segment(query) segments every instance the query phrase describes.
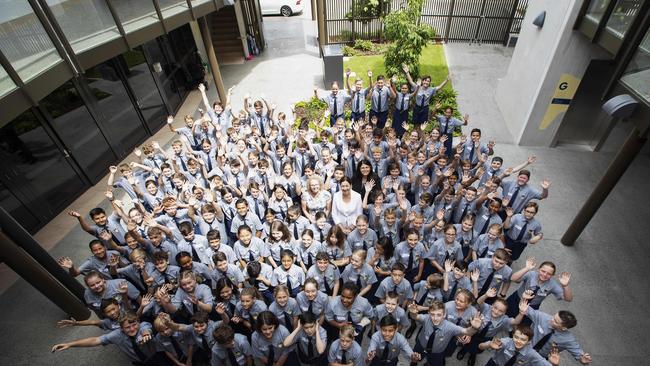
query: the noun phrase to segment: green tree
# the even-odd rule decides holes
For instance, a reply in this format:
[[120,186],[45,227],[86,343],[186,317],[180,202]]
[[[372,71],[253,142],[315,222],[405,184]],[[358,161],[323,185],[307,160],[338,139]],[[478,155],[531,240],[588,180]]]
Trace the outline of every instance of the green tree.
[[403,63],[408,65],[414,78],[419,77],[419,57],[423,48],[435,35],[434,31],[429,25],[420,24],[421,11],[423,0],[408,0],[407,8],[395,11],[385,16],[383,20],[384,28],[384,33],[387,40],[393,43],[388,47],[384,61],[387,75],[395,75],[401,72]]

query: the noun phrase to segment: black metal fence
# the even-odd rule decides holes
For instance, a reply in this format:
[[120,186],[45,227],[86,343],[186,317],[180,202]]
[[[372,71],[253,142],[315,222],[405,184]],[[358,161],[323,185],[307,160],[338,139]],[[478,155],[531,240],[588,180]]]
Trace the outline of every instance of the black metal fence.
[[[506,43],[510,35],[519,33],[521,25],[529,0],[424,0],[420,22],[429,25],[435,30],[436,39],[444,41],[466,41],[484,43]],[[367,0],[325,0],[325,16],[326,44],[354,43],[358,39],[383,42],[383,31],[381,18],[388,13],[402,8],[406,6],[406,0],[379,0],[379,6],[376,12],[363,11],[359,5],[367,3]]]

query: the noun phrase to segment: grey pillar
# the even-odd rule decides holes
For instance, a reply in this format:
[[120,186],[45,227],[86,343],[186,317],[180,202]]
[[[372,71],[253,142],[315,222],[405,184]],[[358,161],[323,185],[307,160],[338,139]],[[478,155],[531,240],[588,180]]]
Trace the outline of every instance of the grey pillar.
[[225,103],[227,94],[224,87],[222,78],[219,67],[211,37],[206,17],[202,17],[197,20],[199,26],[209,62],[212,76],[221,102]]

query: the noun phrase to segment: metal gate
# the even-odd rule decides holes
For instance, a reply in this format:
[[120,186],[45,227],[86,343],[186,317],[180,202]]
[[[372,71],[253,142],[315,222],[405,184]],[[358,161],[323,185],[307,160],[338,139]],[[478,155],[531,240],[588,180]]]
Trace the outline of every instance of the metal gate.
[[[447,41],[466,41],[484,43],[506,43],[510,34],[518,34],[529,0],[424,0],[420,22],[429,25],[435,30],[437,40]],[[325,6],[325,29],[327,36],[325,42],[329,44],[340,43],[352,43],[358,39],[377,41],[383,41],[383,31],[381,19],[387,13],[400,9],[406,5],[405,0],[380,0],[378,9],[374,12],[359,12],[359,3],[365,4],[368,0],[324,0]]]

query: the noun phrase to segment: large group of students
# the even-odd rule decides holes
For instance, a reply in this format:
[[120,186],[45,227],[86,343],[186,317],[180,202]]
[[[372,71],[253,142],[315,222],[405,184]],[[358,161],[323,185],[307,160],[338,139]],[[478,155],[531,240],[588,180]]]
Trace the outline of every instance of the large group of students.
[[[106,196],[113,210],[94,208],[87,216],[71,210],[83,230],[92,235],[88,259],[78,265],[67,256],[58,261],[73,276],[84,276],[86,305],[97,314],[99,320],[60,320],[59,326],[99,326],[103,335],[54,345],[52,351],[114,344],[136,365],[282,365],[380,366],[397,365],[398,361],[439,366],[450,356],[474,366],[478,353],[489,353],[488,365],[558,365],[563,351],[582,364],[592,363],[570,330],[578,324],[575,315],[566,309],[550,315],[538,309],[548,296],[571,302],[570,272],[559,272],[554,263],[524,257],[514,271],[511,263],[520,259],[528,245],[541,245],[542,225],[536,218],[542,200],[548,196],[550,182],[542,179],[540,188],[529,184],[534,155],[508,166],[495,152],[495,143],[483,141],[479,128],[457,134],[470,118],[456,118],[451,107],[429,109],[434,95],[449,79],[434,87],[427,75],[415,82],[405,66],[405,84],[368,73],[369,86],[347,71],[344,91],[335,82],[329,91],[314,90],[315,96],[328,104],[327,121],[303,121],[296,126],[291,115],[280,113],[261,96],[255,100],[246,95],[243,109],[235,113],[230,104],[231,87],[225,103],[209,103],[203,85],[199,86],[205,110],[199,109],[200,118],[184,117],[182,126],[170,115],[167,126],[177,135],[168,151],[154,141],[135,150],[137,161],[110,168]],[[434,129],[423,128],[434,119]]]

